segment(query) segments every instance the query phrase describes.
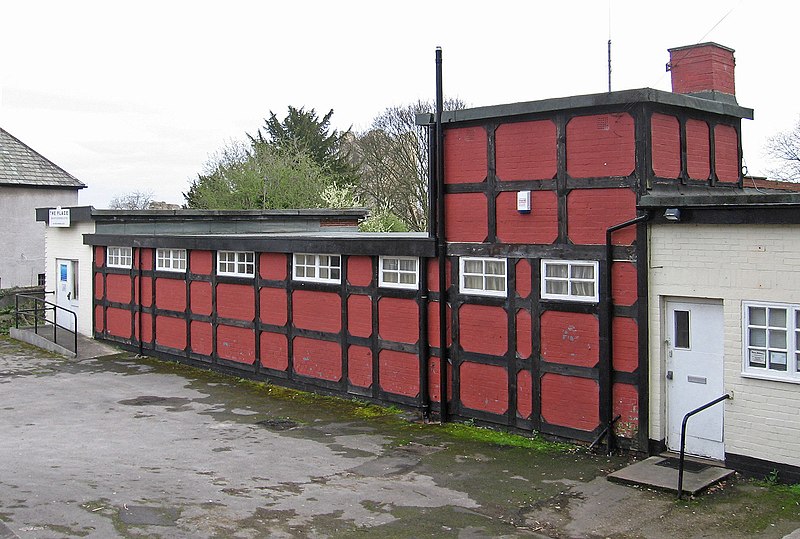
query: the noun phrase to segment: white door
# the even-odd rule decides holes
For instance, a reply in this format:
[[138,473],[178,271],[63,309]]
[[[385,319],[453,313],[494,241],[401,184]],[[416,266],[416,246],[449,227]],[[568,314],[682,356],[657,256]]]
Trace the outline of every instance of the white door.
[[[723,395],[723,309],[722,304],[668,301],[666,312],[667,360],[667,445],[670,450],[680,451],[681,427],[685,414]],[[724,401],[691,417],[687,424],[685,449],[688,454],[724,460],[723,428]]]
[[[56,264],[56,304],[77,314],[79,303],[78,276],[78,261],[72,260],[57,259]],[[75,324],[76,318],[60,309],[57,309],[56,318],[58,324],[71,330],[75,330]]]

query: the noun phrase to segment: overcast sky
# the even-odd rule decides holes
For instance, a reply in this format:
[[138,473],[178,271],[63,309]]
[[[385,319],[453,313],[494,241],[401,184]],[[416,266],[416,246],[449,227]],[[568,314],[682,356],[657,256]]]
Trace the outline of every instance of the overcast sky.
[[434,97],[434,47],[442,45],[445,94],[479,106],[601,92],[607,90],[607,39],[613,39],[613,90],[648,87],[670,90],[667,48],[710,40],[735,49],[737,98],[741,105],[755,109],[755,121],[743,121],[744,154],[750,173],[765,174],[769,164],[762,151],[766,137],[794,126],[800,113],[800,70],[796,67],[799,3],[761,0],[647,2],[630,0],[489,2],[419,0],[355,2],[265,1],[27,1],[4,2],[0,8],[0,126],[87,184],[79,202],[105,208],[113,196],[136,190],[152,191],[156,199],[177,203],[210,156],[227,142],[255,132],[272,110],[282,119],[288,106],[314,108],[322,114],[334,108],[334,127],[364,129],[386,107]]

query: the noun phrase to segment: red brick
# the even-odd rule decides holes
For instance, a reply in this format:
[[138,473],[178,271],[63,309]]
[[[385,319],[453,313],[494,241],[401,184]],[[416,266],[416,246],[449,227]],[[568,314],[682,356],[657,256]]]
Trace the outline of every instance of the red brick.
[[210,282],[196,281],[190,282],[190,305],[191,311],[195,314],[210,316],[212,313],[212,287]]
[[699,120],[689,119],[686,123],[687,155],[687,170],[688,174],[691,179],[707,180],[710,174],[710,150],[709,129],[707,123]]
[[191,251],[190,256],[190,271],[195,274],[210,275],[212,271],[213,263],[211,251]]
[[255,363],[255,335],[252,329],[229,326],[221,324],[217,326],[217,354],[221,358],[249,365]]
[[678,178],[681,169],[680,152],[680,127],[678,119],[673,116],[654,113],[651,120],[652,160],[653,170],[656,176],[667,178]]
[[416,355],[403,352],[387,350],[381,350],[379,354],[379,378],[381,389],[384,391],[409,397],[416,397],[419,393],[419,361]]
[[626,306],[632,305],[637,300],[638,294],[637,272],[636,267],[633,263],[627,262],[614,262],[612,265],[612,295],[614,304]]
[[550,373],[545,373],[541,379],[541,411],[543,419],[549,424],[567,427],[584,431],[592,431],[599,425],[599,412],[598,407],[599,397],[597,384],[594,380]]
[[134,303],[138,304],[139,300],[139,296],[141,293],[141,304],[145,307],[149,307],[152,305],[153,291],[153,279],[149,277],[142,277],[140,287],[138,275],[134,279]]
[[521,259],[516,264],[516,291],[520,298],[527,298],[530,294],[532,290],[532,272],[530,263],[526,259]]
[[141,313],[141,334],[140,330],[139,313],[134,313],[134,339],[140,339],[144,343],[151,344],[153,339],[152,330],[152,318],[150,314],[146,313]]
[[526,370],[520,370],[517,375],[517,416],[524,419],[530,418],[532,411],[532,382],[531,373]]
[[[568,215],[568,234],[571,241],[575,244],[585,244],[604,245],[606,229],[612,226],[636,217],[636,195],[632,189],[578,189],[570,192],[567,199]],[[613,233],[612,242],[616,245],[630,245],[636,237],[636,226],[632,225]]]
[[545,244],[551,244],[558,238],[558,203],[556,193],[552,191],[531,191],[531,212],[526,214],[517,211],[517,192],[508,191],[499,193],[496,199],[497,240],[504,243]]
[[630,114],[605,114],[575,117],[568,122],[566,130],[567,152],[567,172],[572,178],[627,176],[633,174],[635,162],[634,120]]
[[484,181],[487,174],[487,134],[483,127],[475,127],[446,129],[444,136],[444,163],[445,183],[451,184],[456,183],[471,183]]
[[378,316],[379,322],[378,329],[380,338],[387,341],[401,342],[415,345],[419,338],[419,312],[417,303],[413,300],[387,297],[382,297],[378,303]]
[[541,316],[541,355],[545,361],[587,367],[594,367],[599,359],[599,321],[593,314],[585,314],[554,311],[546,311]]
[[613,400],[613,416],[621,415],[620,419],[615,424],[615,433],[620,436],[630,439],[634,438],[638,431],[639,419],[638,393],[636,387],[631,385],[619,383],[615,383],[612,388]]
[[288,317],[287,310],[287,293],[284,289],[264,287],[260,289],[260,314],[261,320],[265,323],[279,326],[283,326],[287,324]]
[[471,352],[500,356],[505,354],[508,349],[508,315],[502,307],[468,304],[460,306],[459,315],[460,343],[464,350]]
[[211,356],[213,353],[213,329],[210,323],[195,321],[190,322],[191,351],[194,353],[206,356]]
[[296,327],[311,330],[333,333],[338,333],[341,328],[341,297],[336,293],[301,290],[293,291],[292,301],[293,309],[293,322]]
[[360,387],[368,388],[372,386],[372,353],[369,348],[360,346],[353,345],[348,348],[348,371],[349,381],[352,385]]
[[631,318],[615,317],[612,322],[613,340],[613,368],[618,371],[631,372],[635,371],[638,365],[638,326],[635,320]]
[[247,321],[253,321],[255,317],[255,292],[252,285],[243,285],[235,284],[221,283],[217,284],[216,295],[217,313],[219,317]]
[[94,261],[95,267],[104,267],[106,258],[105,251],[105,247],[99,246],[95,246],[94,251]]
[[119,303],[131,303],[132,298],[131,291],[132,285],[130,276],[126,275],[108,274],[106,277],[106,300]]
[[339,381],[342,376],[341,349],[337,343],[312,339],[304,337],[294,337],[293,342],[294,371],[298,374],[309,377],[331,381]]
[[735,62],[732,51],[723,49],[716,45],[710,44],[670,51],[670,67],[672,79],[672,88],[674,93],[696,93],[714,90],[731,95],[735,95],[735,87],[734,70]]
[[484,242],[488,235],[488,208],[486,196],[480,193],[445,194],[445,203],[446,239],[450,242]]
[[498,179],[503,180],[542,180],[555,178],[557,167],[556,125],[549,120],[535,121],[504,124],[498,127],[495,134],[496,146],[496,164]]
[[104,277],[102,273],[95,273],[94,278],[94,293],[96,299],[102,299],[105,294],[104,281]]
[[500,366],[480,364],[472,362],[463,362],[460,368],[460,380],[461,402],[464,407],[496,414],[504,414],[508,409],[508,374],[506,369]]
[[353,336],[368,338],[372,333],[372,300],[369,296],[363,295],[354,295],[349,296],[347,301],[348,317],[348,332]]
[[96,332],[103,332],[104,328],[103,313],[103,307],[99,305],[95,306],[94,313],[94,328]]
[[280,371],[286,371],[288,368],[288,343],[286,335],[268,332],[262,332],[260,336],[261,344],[260,352],[261,358],[260,360],[263,367]]
[[347,278],[349,283],[354,286],[371,286],[373,274],[372,261],[371,257],[365,256],[349,256],[347,263]]
[[714,127],[715,145],[715,168],[718,180],[724,183],[738,183],[740,167],[739,165],[738,150],[739,145],[737,132],[732,126],[724,125],[718,125]]
[[184,311],[186,308],[186,284],[185,280],[159,278],[155,280],[156,296],[156,308],[174,311]]
[[159,345],[182,350],[186,349],[186,337],[187,329],[185,319],[181,319],[167,316],[156,316],[156,343]]
[[133,254],[133,267],[138,269],[139,263],[139,256],[141,256],[141,265],[143,270],[153,270],[153,256],[154,250],[152,249],[138,248],[140,249],[134,249]]
[[531,315],[527,310],[519,309],[516,314],[516,329],[517,351],[517,357],[524,359],[530,358],[532,352],[531,335]]
[[[428,290],[432,292],[438,292],[439,290],[438,258],[429,259],[427,266],[428,272]],[[448,258],[445,262],[445,273],[446,286],[448,289],[451,285],[451,265]]]
[[[440,326],[439,321],[439,302],[432,301],[428,303],[428,323],[429,345],[433,347],[440,347],[440,339],[439,330]],[[450,305],[446,305],[446,327],[447,325],[446,338],[447,346],[452,345],[452,317]]]
[[[438,357],[430,357],[428,365],[429,395],[432,402],[440,402],[440,369],[439,371],[440,362]],[[447,367],[447,378],[448,382],[447,387],[447,398],[448,402],[452,400],[452,367],[448,362]]]
[[286,255],[281,253],[260,253],[260,267],[259,271],[261,278],[272,280],[286,280],[287,276],[287,262]]

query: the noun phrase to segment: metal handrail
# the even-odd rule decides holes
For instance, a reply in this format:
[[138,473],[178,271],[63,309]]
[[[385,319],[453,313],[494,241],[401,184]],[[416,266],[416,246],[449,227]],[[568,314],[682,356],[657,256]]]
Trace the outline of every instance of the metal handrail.
[[[36,296],[27,294],[15,294],[15,328],[19,330],[19,322],[20,314],[29,313],[34,313],[34,331],[38,335],[40,313],[45,324],[50,322],[47,318],[47,312],[53,310],[53,343],[58,344],[57,332],[58,328],[64,329],[66,331],[72,333],[73,341],[73,350],[76,355],[78,351],[77,338],[77,334],[78,322],[76,313],[66,308],[42,299]],[[73,329],[59,324],[57,314],[58,310],[68,313],[73,317]],[[25,298],[34,301],[34,307],[30,308],[20,309],[19,302],[19,298]]]
[[687,413],[684,417],[682,422],[681,435],[680,451],[678,475],[678,484],[677,488],[679,501],[682,497],[683,489],[682,490],[685,456],[685,442],[687,422],[690,417],[725,400],[733,398],[730,394],[725,394]]

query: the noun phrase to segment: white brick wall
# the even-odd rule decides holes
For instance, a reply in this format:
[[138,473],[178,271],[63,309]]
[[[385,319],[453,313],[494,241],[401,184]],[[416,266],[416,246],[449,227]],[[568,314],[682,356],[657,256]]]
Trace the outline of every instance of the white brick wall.
[[666,431],[664,402],[665,384],[662,317],[665,297],[722,299],[724,312],[724,390],[734,392],[734,400],[725,402],[724,440],[726,452],[800,467],[800,384],[742,377],[742,301],[759,301],[800,303],[800,225],[701,225],[670,223],[650,226],[649,295],[650,333],[650,437],[664,440]]
[[[91,246],[83,245],[83,235],[95,233],[95,223],[91,222],[73,222],[70,228],[56,228],[46,227],[45,236],[46,281],[45,290],[54,291],[58,283],[57,276],[56,259],[78,260],[79,288],[78,329],[81,334],[93,336],[92,317],[92,267],[93,259]],[[55,301],[55,296],[48,296],[48,301]]]

